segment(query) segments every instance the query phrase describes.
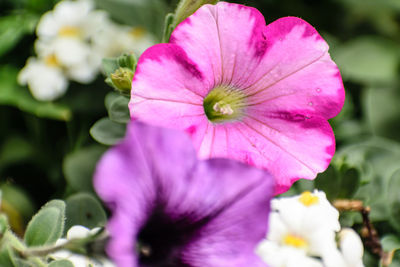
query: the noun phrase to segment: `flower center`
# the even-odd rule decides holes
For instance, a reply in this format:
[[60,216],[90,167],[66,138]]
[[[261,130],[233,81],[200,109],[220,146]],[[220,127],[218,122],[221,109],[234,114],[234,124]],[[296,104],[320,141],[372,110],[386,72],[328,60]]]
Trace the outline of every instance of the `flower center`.
[[162,208],[156,208],[138,233],[136,243],[136,253],[138,254],[139,266],[186,266],[181,261],[181,253],[184,249],[186,244],[189,243],[198,228],[196,225],[183,218],[176,222],[163,212]]
[[318,196],[313,195],[311,192],[307,191],[305,191],[300,195],[299,200],[303,205],[308,206],[314,205],[319,203],[319,199]]
[[287,234],[283,239],[283,243],[286,245],[291,246],[297,248],[306,248],[308,245],[307,241],[306,241],[302,238],[295,235],[289,234]]
[[203,105],[205,113],[209,121],[216,123],[221,123],[233,121],[236,121],[243,117],[246,104],[246,95],[240,90],[234,87],[221,85],[216,87],[210,91],[203,101]]
[[51,54],[47,56],[44,59],[44,61],[47,66],[56,67],[60,66],[59,62],[57,58],[54,54]]
[[135,38],[139,38],[137,39],[144,37],[144,36],[146,32],[146,30],[144,28],[140,27],[133,27],[129,32],[130,35]]
[[78,27],[70,26],[64,26],[60,28],[58,34],[62,37],[79,37],[81,33],[81,31]]

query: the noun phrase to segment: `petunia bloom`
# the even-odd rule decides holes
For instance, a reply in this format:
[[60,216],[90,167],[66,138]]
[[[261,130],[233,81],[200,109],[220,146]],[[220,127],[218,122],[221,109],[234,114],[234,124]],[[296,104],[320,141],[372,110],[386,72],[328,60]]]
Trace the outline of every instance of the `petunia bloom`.
[[113,215],[107,227],[111,237],[108,247],[108,253],[118,266],[129,267],[150,266],[221,267],[266,266],[254,252],[256,246],[266,233],[270,199],[273,193],[274,181],[266,171],[227,159],[213,159],[198,161],[195,151],[188,136],[180,131],[149,126],[133,121],[128,127],[127,134],[124,140],[105,154],[97,166],[94,182],[97,193],[111,208]]
[[329,56],[327,44],[312,26],[299,18],[291,17],[282,18],[266,26],[264,18],[257,9],[220,1],[217,5],[205,5],[185,20],[173,31],[169,44],[159,44],[150,48],[140,57],[132,85],[130,107],[131,117],[156,125],[184,130],[190,134],[200,157],[227,157],[270,170],[277,181],[276,193],[284,192],[299,178],[313,179],[328,166],[335,150],[335,138],[327,119],[334,117],[341,110],[344,100],[343,84],[338,68]]

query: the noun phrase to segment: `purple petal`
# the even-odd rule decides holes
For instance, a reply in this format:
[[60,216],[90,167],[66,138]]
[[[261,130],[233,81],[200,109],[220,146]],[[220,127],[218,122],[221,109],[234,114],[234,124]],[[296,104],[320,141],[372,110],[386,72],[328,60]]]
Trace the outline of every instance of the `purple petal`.
[[182,223],[198,227],[190,233],[190,237],[179,253],[180,260],[191,266],[221,266],[228,261],[236,264],[232,252],[235,251],[236,262],[250,261],[256,244],[264,237],[267,227],[270,200],[274,186],[272,177],[265,171],[225,159],[219,159],[197,162],[196,155],[189,138],[186,134],[177,131],[147,126],[138,122],[132,122],[128,127],[127,135],[122,143],[107,152],[97,166],[94,183],[97,192],[113,211],[113,216],[108,226],[112,238],[107,251],[119,266],[139,266],[136,251],[136,238],[156,209],[161,208],[163,213],[171,221],[182,227]]

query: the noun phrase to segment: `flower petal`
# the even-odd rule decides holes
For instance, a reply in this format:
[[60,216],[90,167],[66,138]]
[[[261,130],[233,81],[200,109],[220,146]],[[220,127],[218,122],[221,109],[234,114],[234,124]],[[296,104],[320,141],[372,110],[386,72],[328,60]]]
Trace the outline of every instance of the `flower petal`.
[[303,109],[318,114],[327,119],[336,116],[342,108],[344,101],[344,90],[342,80],[336,65],[331,59],[328,52],[328,45],[311,25],[303,20],[293,17],[286,17],[278,20],[268,25],[264,32],[267,43],[267,51],[256,68],[251,75],[252,79],[245,89],[250,99],[250,104],[278,107],[284,110]]
[[[273,189],[273,178],[265,171],[236,162],[223,159],[215,159],[198,163],[189,137],[182,132],[148,126],[133,121],[128,127],[126,138],[117,146],[104,155],[97,167],[94,180],[96,191],[113,210],[113,216],[108,227],[112,237],[108,251],[121,266],[136,266],[137,258],[135,254],[135,240],[138,233],[149,218],[155,205],[161,206],[166,216],[174,222],[185,222],[198,226],[199,230],[194,232],[188,249],[183,248],[183,260],[195,266],[204,266],[204,262],[208,266],[221,266],[228,261],[233,261],[237,258],[238,265],[230,266],[241,266],[238,261],[243,263],[244,258],[253,258],[254,247],[265,235],[268,219],[269,203]],[[208,260],[206,251],[213,246],[216,252]],[[237,257],[238,253],[244,257]]]
[[[263,16],[254,8],[223,2],[213,5],[205,5],[180,24],[171,35],[170,44],[162,44],[148,50],[138,65],[138,71],[132,84],[132,96],[130,104],[131,116],[153,124],[186,130],[191,136],[201,158],[218,157],[227,157],[268,169],[278,181],[275,193],[281,193],[287,190],[293,182],[301,178],[314,179],[318,173],[326,169],[335,151],[335,139],[331,128],[327,120],[338,114],[344,103],[344,91],[340,73],[328,53],[328,45],[311,25],[301,19],[293,17],[282,18],[266,26]],[[246,107],[244,117],[235,122],[226,122],[222,124],[209,123],[202,107],[202,100],[210,90],[221,84],[243,91],[246,96]],[[177,54],[187,65],[195,67],[183,68],[177,63]],[[199,80],[192,73],[193,69],[202,74]]]
[[[193,202],[200,206],[211,208],[203,213],[211,218],[189,245],[184,253],[184,260],[195,266],[264,266],[254,255],[254,251],[257,244],[266,235],[269,209],[269,200],[273,193],[273,179],[265,172],[259,169],[249,167],[240,163],[223,159],[212,159],[200,163],[194,174],[194,179],[188,189],[189,193],[185,199],[185,203],[191,203],[193,210]],[[190,190],[196,194],[190,194]],[[185,213],[191,211],[190,208]]]

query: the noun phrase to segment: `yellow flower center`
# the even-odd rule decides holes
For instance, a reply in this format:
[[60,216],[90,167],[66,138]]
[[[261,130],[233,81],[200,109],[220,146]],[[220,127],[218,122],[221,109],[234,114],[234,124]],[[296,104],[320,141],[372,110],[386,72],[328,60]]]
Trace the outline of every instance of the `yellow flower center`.
[[53,54],[49,54],[51,55],[46,56],[44,60],[45,64],[48,66],[60,66],[60,65],[59,61],[58,61],[56,56]]
[[79,37],[81,33],[81,31],[78,27],[70,26],[64,26],[60,28],[58,34],[62,37]]
[[286,245],[291,246],[297,248],[304,248],[308,247],[308,243],[302,238],[291,234],[287,234],[283,239],[283,243]]
[[221,85],[212,89],[204,99],[203,102],[204,111],[209,121],[216,123],[221,123],[235,121],[240,120],[244,116],[246,105],[247,107],[246,99],[246,95],[239,89],[234,88],[230,86]]
[[146,30],[144,28],[140,27],[136,27],[132,28],[129,32],[130,35],[135,38],[140,38],[144,37],[144,36],[146,32]]
[[319,199],[318,196],[313,195],[311,192],[307,191],[305,191],[300,195],[299,200],[303,205],[308,206],[314,205],[319,203]]

